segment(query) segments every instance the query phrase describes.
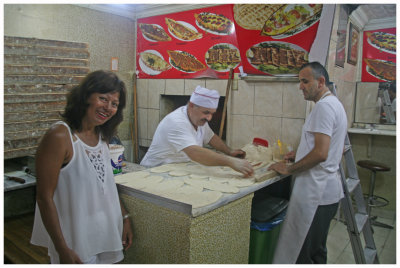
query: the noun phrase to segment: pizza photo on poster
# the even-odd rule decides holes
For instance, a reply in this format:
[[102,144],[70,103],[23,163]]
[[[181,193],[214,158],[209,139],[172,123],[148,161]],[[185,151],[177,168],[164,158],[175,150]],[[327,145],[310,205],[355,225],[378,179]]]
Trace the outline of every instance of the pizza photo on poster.
[[364,61],[366,62],[366,72],[377,79],[388,82],[396,80],[396,66],[395,62],[378,59],[366,59],[365,57]]
[[168,50],[167,52],[169,56],[169,61],[171,65],[179,71],[187,73],[194,73],[206,69],[206,66],[196,58],[196,57],[189,53],[185,51],[173,50]]
[[140,31],[141,32],[144,39],[151,42],[156,42],[171,41],[171,37],[166,33],[163,27],[157,24],[153,24],[139,23],[139,27]]
[[240,66],[242,72],[251,75],[284,76],[297,76],[300,63],[308,62],[308,55],[317,33],[323,12],[324,5],[320,4],[227,4],[137,19],[137,32],[136,61],[138,78],[166,79],[193,78],[214,78],[227,79],[231,68],[238,74]]
[[199,39],[201,39],[203,35],[200,33],[198,31],[194,26],[187,22],[183,21],[176,21],[170,18],[165,18],[165,21],[168,27],[168,30],[171,35],[175,38],[181,41],[193,41]]
[[238,42],[233,19],[232,8],[232,4],[228,4],[192,10],[149,17],[138,19],[137,40],[137,70],[139,78],[167,79],[188,78],[219,78],[224,79],[228,78],[230,68],[237,69],[241,62]]
[[367,37],[367,40],[368,44],[378,49],[379,50],[392,54],[396,54],[396,35],[394,34],[382,32],[376,32],[370,33],[372,32],[368,32],[366,33]]
[[243,68],[244,72],[248,74],[276,76],[298,76],[299,67],[304,63],[308,62],[308,55],[317,33],[322,12],[323,4],[234,4],[233,9],[236,33],[237,33]]
[[139,55],[139,65],[142,70],[147,74],[152,76],[160,74],[161,72],[169,70],[172,67],[168,63],[158,51],[154,50],[148,50],[141,52]]
[[310,27],[319,20],[322,10],[322,4],[317,4],[313,5],[307,4],[288,4],[284,5],[276,11],[267,19],[261,32],[261,35],[270,36],[275,39],[281,39],[296,35],[296,34],[300,33]]
[[212,13],[206,12],[202,12],[198,14],[196,12],[194,15],[196,19],[196,25],[203,30],[209,33],[217,35],[229,35],[234,33],[234,25],[232,21],[223,15],[219,14]]
[[363,51],[362,74],[361,80],[364,82],[391,82],[396,80],[396,28],[389,28],[385,29],[381,29],[366,31],[364,31],[363,38]]

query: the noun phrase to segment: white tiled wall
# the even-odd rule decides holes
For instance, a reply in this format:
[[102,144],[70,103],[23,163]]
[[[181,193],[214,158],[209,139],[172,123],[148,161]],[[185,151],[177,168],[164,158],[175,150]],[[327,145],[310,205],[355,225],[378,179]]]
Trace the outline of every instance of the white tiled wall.
[[[241,148],[246,144],[251,143],[254,137],[258,137],[266,139],[272,144],[278,138],[294,147],[298,146],[301,127],[304,122],[305,114],[306,104],[300,91],[298,90],[297,83],[289,82],[248,82],[241,79],[238,83],[238,90],[231,91],[228,99],[227,116],[227,144],[232,147],[237,148]],[[190,95],[196,86],[199,85],[212,89],[218,90],[221,96],[225,96],[227,84],[227,80],[203,79],[189,80],[169,79],[163,80],[139,79],[137,84],[138,86],[139,126],[139,136],[140,145],[145,146],[149,146],[160,119],[160,95],[165,93],[167,95]],[[143,106],[147,102],[147,107]]]

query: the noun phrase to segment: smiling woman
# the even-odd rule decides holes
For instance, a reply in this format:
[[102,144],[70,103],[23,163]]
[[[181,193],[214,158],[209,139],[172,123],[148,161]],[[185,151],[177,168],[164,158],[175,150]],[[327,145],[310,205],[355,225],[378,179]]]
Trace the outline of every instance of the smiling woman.
[[108,143],[122,119],[122,111],[125,106],[126,98],[126,91],[124,83],[112,72],[96,71],[87,75],[79,85],[72,89],[67,98],[67,105],[62,116],[64,120],[53,125],[44,136],[38,148],[36,155],[37,195],[37,205],[31,243],[47,247],[52,263],[116,263],[123,259],[122,248],[128,249],[132,242],[132,232],[128,214],[119,199],[111,165],[111,161]]
[[119,123],[123,121],[122,112],[126,104],[126,94],[125,85],[113,72],[100,71],[96,71],[87,75],[80,85],[74,88],[67,97],[67,105],[63,114],[62,115],[64,119],[73,130],[80,131],[82,130],[82,120],[85,116],[89,105],[88,101],[91,95],[95,93],[100,94],[107,94],[120,92],[118,108],[116,115],[102,125],[96,126],[96,132],[101,133],[104,140],[110,140],[114,133]]

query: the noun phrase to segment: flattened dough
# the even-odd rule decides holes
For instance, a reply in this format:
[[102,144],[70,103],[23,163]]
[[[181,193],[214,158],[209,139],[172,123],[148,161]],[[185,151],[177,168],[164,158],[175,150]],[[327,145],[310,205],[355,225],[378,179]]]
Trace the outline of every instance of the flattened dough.
[[232,178],[234,179],[230,179],[228,182],[229,185],[237,187],[247,187],[254,184],[255,183],[255,179],[249,178]]
[[124,184],[124,185],[132,188],[141,190],[154,184],[160,183],[163,179],[163,177],[161,176],[152,175],[154,176],[150,176],[143,178],[138,178],[131,180]]
[[183,180],[165,180],[161,182],[148,184],[144,189],[144,191],[152,193],[162,195],[160,196],[164,196],[164,193],[167,193],[177,189],[178,188],[179,188],[184,184]]
[[216,177],[210,177],[209,180],[211,181],[215,181],[221,183],[227,182],[231,179],[228,178]]
[[115,176],[115,182],[121,184],[125,184],[130,181],[139,178],[144,178],[149,176],[150,174],[150,172],[144,171],[136,171],[138,172],[133,172],[119,175]]
[[[196,190],[196,186],[195,188],[185,187],[187,188],[183,187],[179,189],[181,189],[185,188],[186,190],[185,192],[181,191],[172,193],[167,193],[165,197],[184,203],[192,205],[192,208],[197,208],[206,206],[214,203],[219,199],[222,197],[222,193],[217,191],[200,191]],[[195,189],[193,190],[188,190],[190,189]]]
[[193,174],[189,175],[190,178],[197,179],[208,179],[209,176],[208,175],[200,174]]
[[187,184],[194,186],[200,186],[207,189],[215,191],[218,191],[226,193],[235,193],[239,192],[239,189],[236,187],[230,185],[217,182],[213,181],[209,181],[192,179],[184,179],[184,182]]
[[169,172],[169,175],[172,176],[178,177],[182,176],[186,176],[190,174],[190,172],[189,171],[181,170],[173,170]]
[[193,191],[197,192],[201,192],[203,191],[203,187],[199,186],[194,186],[186,184],[183,185],[183,186],[177,189],[176,190],[177,193],[192,193]]
[[168,172],[175,169],[173,165],[169,164],[165,164],[167,165],[163,165],[151,168],[150,171],[156,173],[163,173]]

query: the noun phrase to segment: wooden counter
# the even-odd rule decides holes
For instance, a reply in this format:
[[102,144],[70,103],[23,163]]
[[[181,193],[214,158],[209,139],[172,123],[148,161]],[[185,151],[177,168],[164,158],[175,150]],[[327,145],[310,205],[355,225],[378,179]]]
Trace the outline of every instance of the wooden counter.
[[[225,263],[248,264],[252,197],[254,192],[284,178],[279,176],[241,189],[237,194],[224,194],[222,198],[213,204],[195,209],[190,205],[117,184],[120,193],[123,201],[132,218],[134,237],[132,248],[127,252],[123,263],[137,263],[160,264],[180,263],[203,264],[218,264]],[[144,170],[139,166],[137,170]]]

